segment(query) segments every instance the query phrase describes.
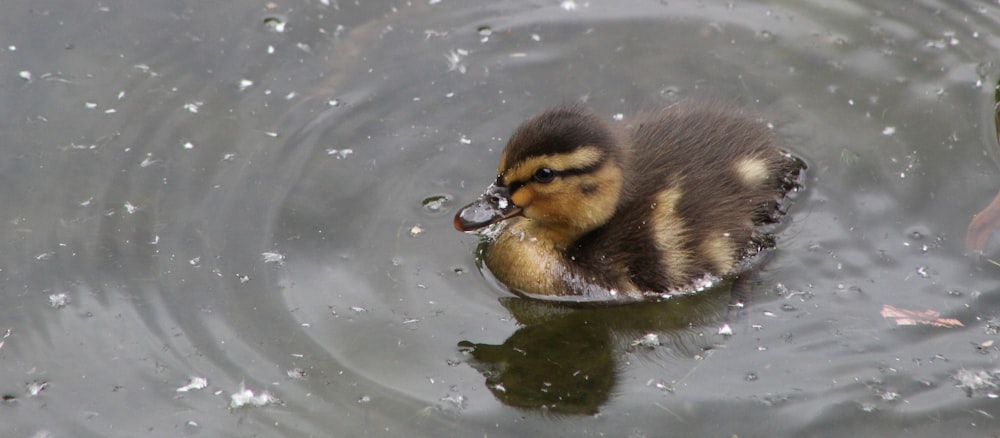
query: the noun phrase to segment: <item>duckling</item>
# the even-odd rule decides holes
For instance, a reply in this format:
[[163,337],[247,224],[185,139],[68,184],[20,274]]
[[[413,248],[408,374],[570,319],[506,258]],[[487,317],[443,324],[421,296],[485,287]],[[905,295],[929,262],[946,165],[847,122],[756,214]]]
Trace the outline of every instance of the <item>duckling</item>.
[[460,209],[453,220],[456,230],[470,233],[501,222],[483,257],[490,274],[517,293],[541,299],[597,300],[638,299],[690,289],[698,280],[734,274],[743,259],[772,244],[759,227],[774,223],[784,214],[778,204],[797,184],[798,174],[805,164],[774,146],[770,130],[763,124],[721,104],[680,104],[646,114],[631,124],[611,124],[581,104],[556,106],[524,122],[512,135],[501,156],[496,179],[476,201]]

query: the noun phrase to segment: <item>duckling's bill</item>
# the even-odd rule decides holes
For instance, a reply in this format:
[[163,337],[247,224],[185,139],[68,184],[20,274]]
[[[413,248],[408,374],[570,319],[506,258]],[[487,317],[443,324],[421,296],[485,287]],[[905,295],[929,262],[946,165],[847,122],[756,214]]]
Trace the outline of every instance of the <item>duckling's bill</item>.
[[475,201],[459,210],[454,219],[454,226],[457,230],[465,232],[474,231],[506,219],[519,215],[523,210],[514,204],[508,187],[491,184],[483,194]]

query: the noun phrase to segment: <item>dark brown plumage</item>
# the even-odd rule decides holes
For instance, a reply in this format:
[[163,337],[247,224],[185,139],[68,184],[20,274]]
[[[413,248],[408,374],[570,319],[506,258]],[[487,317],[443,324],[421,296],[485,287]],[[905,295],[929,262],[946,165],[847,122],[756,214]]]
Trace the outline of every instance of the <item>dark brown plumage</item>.
[[454,221],[457,229],[468,232],[506,219],[506,224],[486,253],[485,264],[501,282],[522,293],[539,296],[595,298],[637,297],[683,289],[705,275],[723,276],[732,272],[740,260],[755,252],[764,241],[756,230],[762,225],[774,222],[781,214],[777,204],[793,186],[803,164],[773,146],[770,130],[760,122],[718,104],[680,104],[644,115],[631,124],[612,124],[579,105],[555,107],[525,122],[513,134],[501,158],[497,179],[480,199],[459,211]]

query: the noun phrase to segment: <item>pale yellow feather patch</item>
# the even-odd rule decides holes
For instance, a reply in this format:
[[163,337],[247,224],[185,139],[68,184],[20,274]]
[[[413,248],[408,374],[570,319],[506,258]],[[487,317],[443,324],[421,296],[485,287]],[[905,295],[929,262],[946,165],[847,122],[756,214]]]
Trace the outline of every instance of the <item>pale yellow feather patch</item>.
[[686,237],[687,230],[685,229],[683,220],[676,211],[678,203],[684,192],[677,186],[665,189],[656,195],[655,202],[652,206],[653,211],[651,217],[654,242],[658,250],[664,254],[664,258],[661,262],[668,276],[676,278],[681,277],[691,262],[691,253],[683,247]]
[[732,268],[735,263],[734,249],[729,237],[724,235],[707,238],[701,245],[701,250],[709,261],[711,261],[715,269],[715,274],[720,275],[728,273]]
[[735,163],[734,170],[737,177],[746,187],[757,187],[766,181],[769,174],[769,170],[766,161],[760,158],[746,158]]

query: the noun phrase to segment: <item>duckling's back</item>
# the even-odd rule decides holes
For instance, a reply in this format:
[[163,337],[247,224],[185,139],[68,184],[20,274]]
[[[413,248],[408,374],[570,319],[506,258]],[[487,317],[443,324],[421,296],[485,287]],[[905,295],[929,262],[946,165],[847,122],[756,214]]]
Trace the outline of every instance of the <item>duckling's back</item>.
[[740,260],[758,251],[765,241],[757,230],[762,225],[775,222],[781,213],[777,204],[794,184],[802,164],[774,146],[769,128],[761,122],[718,104],[679,104],[645,116],[630,128],[623,191],[614,216],[602,227],[580,239],[569,251],[569,255],[588,271],[609,273],[603,281],[611,287],[637,289],[641,291],[665,291],[688,287],[692,281],[707,274],[719,276],[732,272]]

